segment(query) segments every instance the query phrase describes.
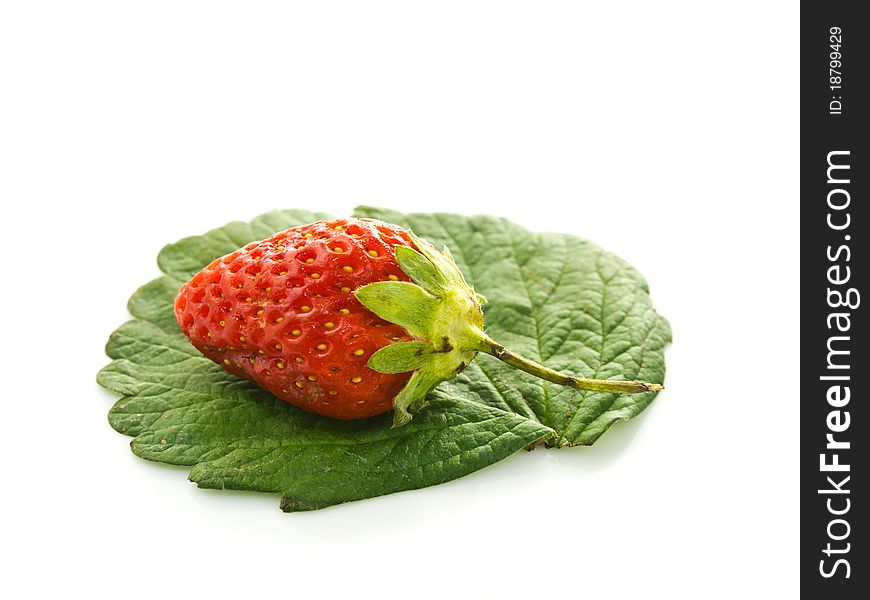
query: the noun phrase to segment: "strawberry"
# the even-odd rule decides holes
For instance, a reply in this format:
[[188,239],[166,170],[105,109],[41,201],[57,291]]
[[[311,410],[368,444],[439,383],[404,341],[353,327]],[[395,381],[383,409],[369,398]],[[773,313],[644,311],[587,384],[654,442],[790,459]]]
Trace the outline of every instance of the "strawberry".
[[410,407],[422,408],[428,390],[463,370],[479,352],[486,352],[513,366],[547,380],[574,388],[609,392],[632,393],[660,390],[662,386],[642,382],[590,380],[558,373],[509,351],[483,333],[482,298],[468,285],[446,248],[441,252],[406,229],[375,220],[350,218],[318,222],[288,229],[213,261],[180,289],[175,302],[175,317],[183,332],[198,350],[234,375],[252,380],[278,397],[310,412],[341,419],[363,418],[394,410],[394,427],[411,420]]
[[366,367],[368,359],[378,350],[392,342],[412,340],[406,329],[383,320],[361,305],[351,292],[368,283],[379,281],[410,281],[397,264],[394,246],[413,246],[406,230],[368,219],[341,219],[291,228],[213,261],[181,288],[175,302],[175,316],[182,330],[200,352],[237,376],[250,379],[277,396],[304,409],[340,419],[362,418],[392,410],[391,401],[409,380],[410,373],[383,374]]

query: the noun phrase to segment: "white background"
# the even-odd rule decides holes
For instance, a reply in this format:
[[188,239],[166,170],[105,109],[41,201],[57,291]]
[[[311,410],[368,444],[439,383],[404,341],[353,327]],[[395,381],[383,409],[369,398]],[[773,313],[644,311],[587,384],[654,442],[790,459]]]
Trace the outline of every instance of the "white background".
[[[386,2],[172,2],[7,2],[0,9],[0,201],[2,205],[3,430],[2,595],[14,599],[80,591],[93,598],[255,597],[548,597],[787,598],[797,596],[798,494],[798,6],[787,2]],[[282,515],[276,497],[200,490],[186,481],[186,471],[140,461],[105,420],[113,398],[94,384],[108,334],[126,318],[125,301],[134,289],[157,274],[154,257],[164,243],[274,208],[299,206],[345,215],[360,202],[408,210],[500,214],[533,229],[568,232],[593,239],[629,260],[648,277],[656,306],[674,325],[665,392],[641,418],[615,427],[593,448],[524,453],[450,484],[308,513]]]

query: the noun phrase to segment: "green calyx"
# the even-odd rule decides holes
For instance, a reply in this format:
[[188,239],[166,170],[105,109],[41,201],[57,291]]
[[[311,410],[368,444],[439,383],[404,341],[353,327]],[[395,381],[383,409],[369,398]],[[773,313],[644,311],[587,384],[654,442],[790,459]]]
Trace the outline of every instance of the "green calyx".
[[383,281],[360,287],[354,293],[361,303],[381,318],[405,328],[417,340],[391,344],[374,353],[368,362],[370,368],[383,373],[414,372],[407,384],[394,400],[393,428],[403,425],[412,420],[411,409],[418,410],[424,406],[426,394],[439,383],[453,378],[473,360],[478,352],[485,352],[514,367],[551,382],[581,390],[629,394],[661,391],[663,387],[658,384],[635,381],[611,381],[588,379],[560,373],[512,352],[487,336],[483,331],[484,320],[481,306],[486,300],[468,285],[447,248],[441,253],[425,240],[409,233],[418,250],[402,246],[395,247],[399,267],[415,282]]
[[441,382],[453,378],[473,360],[479,349],[483,323],[481,298],[468,284],[446,248],[443,254],[412,233],[412,238],[418,250],[402,246],[395,247],[399,267],[415,282],[383,281],[363,286],[354,292],[361,303],[381,318],[404,327],[417,341],[391,344],[374,353],[367,364],[373,369],[385,373],[414,372],[407,384],[394,400],[394,428],[411,420],[410,407],[422,408],[427,392]]

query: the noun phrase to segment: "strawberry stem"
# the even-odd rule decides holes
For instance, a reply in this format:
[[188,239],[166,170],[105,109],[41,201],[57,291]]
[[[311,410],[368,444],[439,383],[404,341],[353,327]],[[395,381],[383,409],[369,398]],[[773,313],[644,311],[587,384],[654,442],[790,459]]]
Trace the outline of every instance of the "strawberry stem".
[[659,384],[637,381],[620,381],[589,379],[568,375],[555,371],[511,351],[487,336],[481,331],[477,337],[478,345],[476,349],[491,355],[500,360],[512,366],[542,379],[579,390],[599,392],[630,394],[664,390],[663,386]]

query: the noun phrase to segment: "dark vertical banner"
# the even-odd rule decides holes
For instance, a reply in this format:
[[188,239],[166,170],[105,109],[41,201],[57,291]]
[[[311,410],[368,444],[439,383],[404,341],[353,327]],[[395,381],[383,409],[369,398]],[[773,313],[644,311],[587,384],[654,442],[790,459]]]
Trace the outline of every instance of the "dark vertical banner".
[[801,589],[811,598],[870,598],[870,535],[867,530],[870,472],[867,468],[870,439],[867,377],[870,372],[870,316],[870,291],[866,286],[870,264],[867,253],[870,230],[870,154],[866,114],[870,109],[867,81],[870,76],[870,21],[858,15],[867,7],[862,4],[818,1],[801,3],[801,165],[801,423]]

